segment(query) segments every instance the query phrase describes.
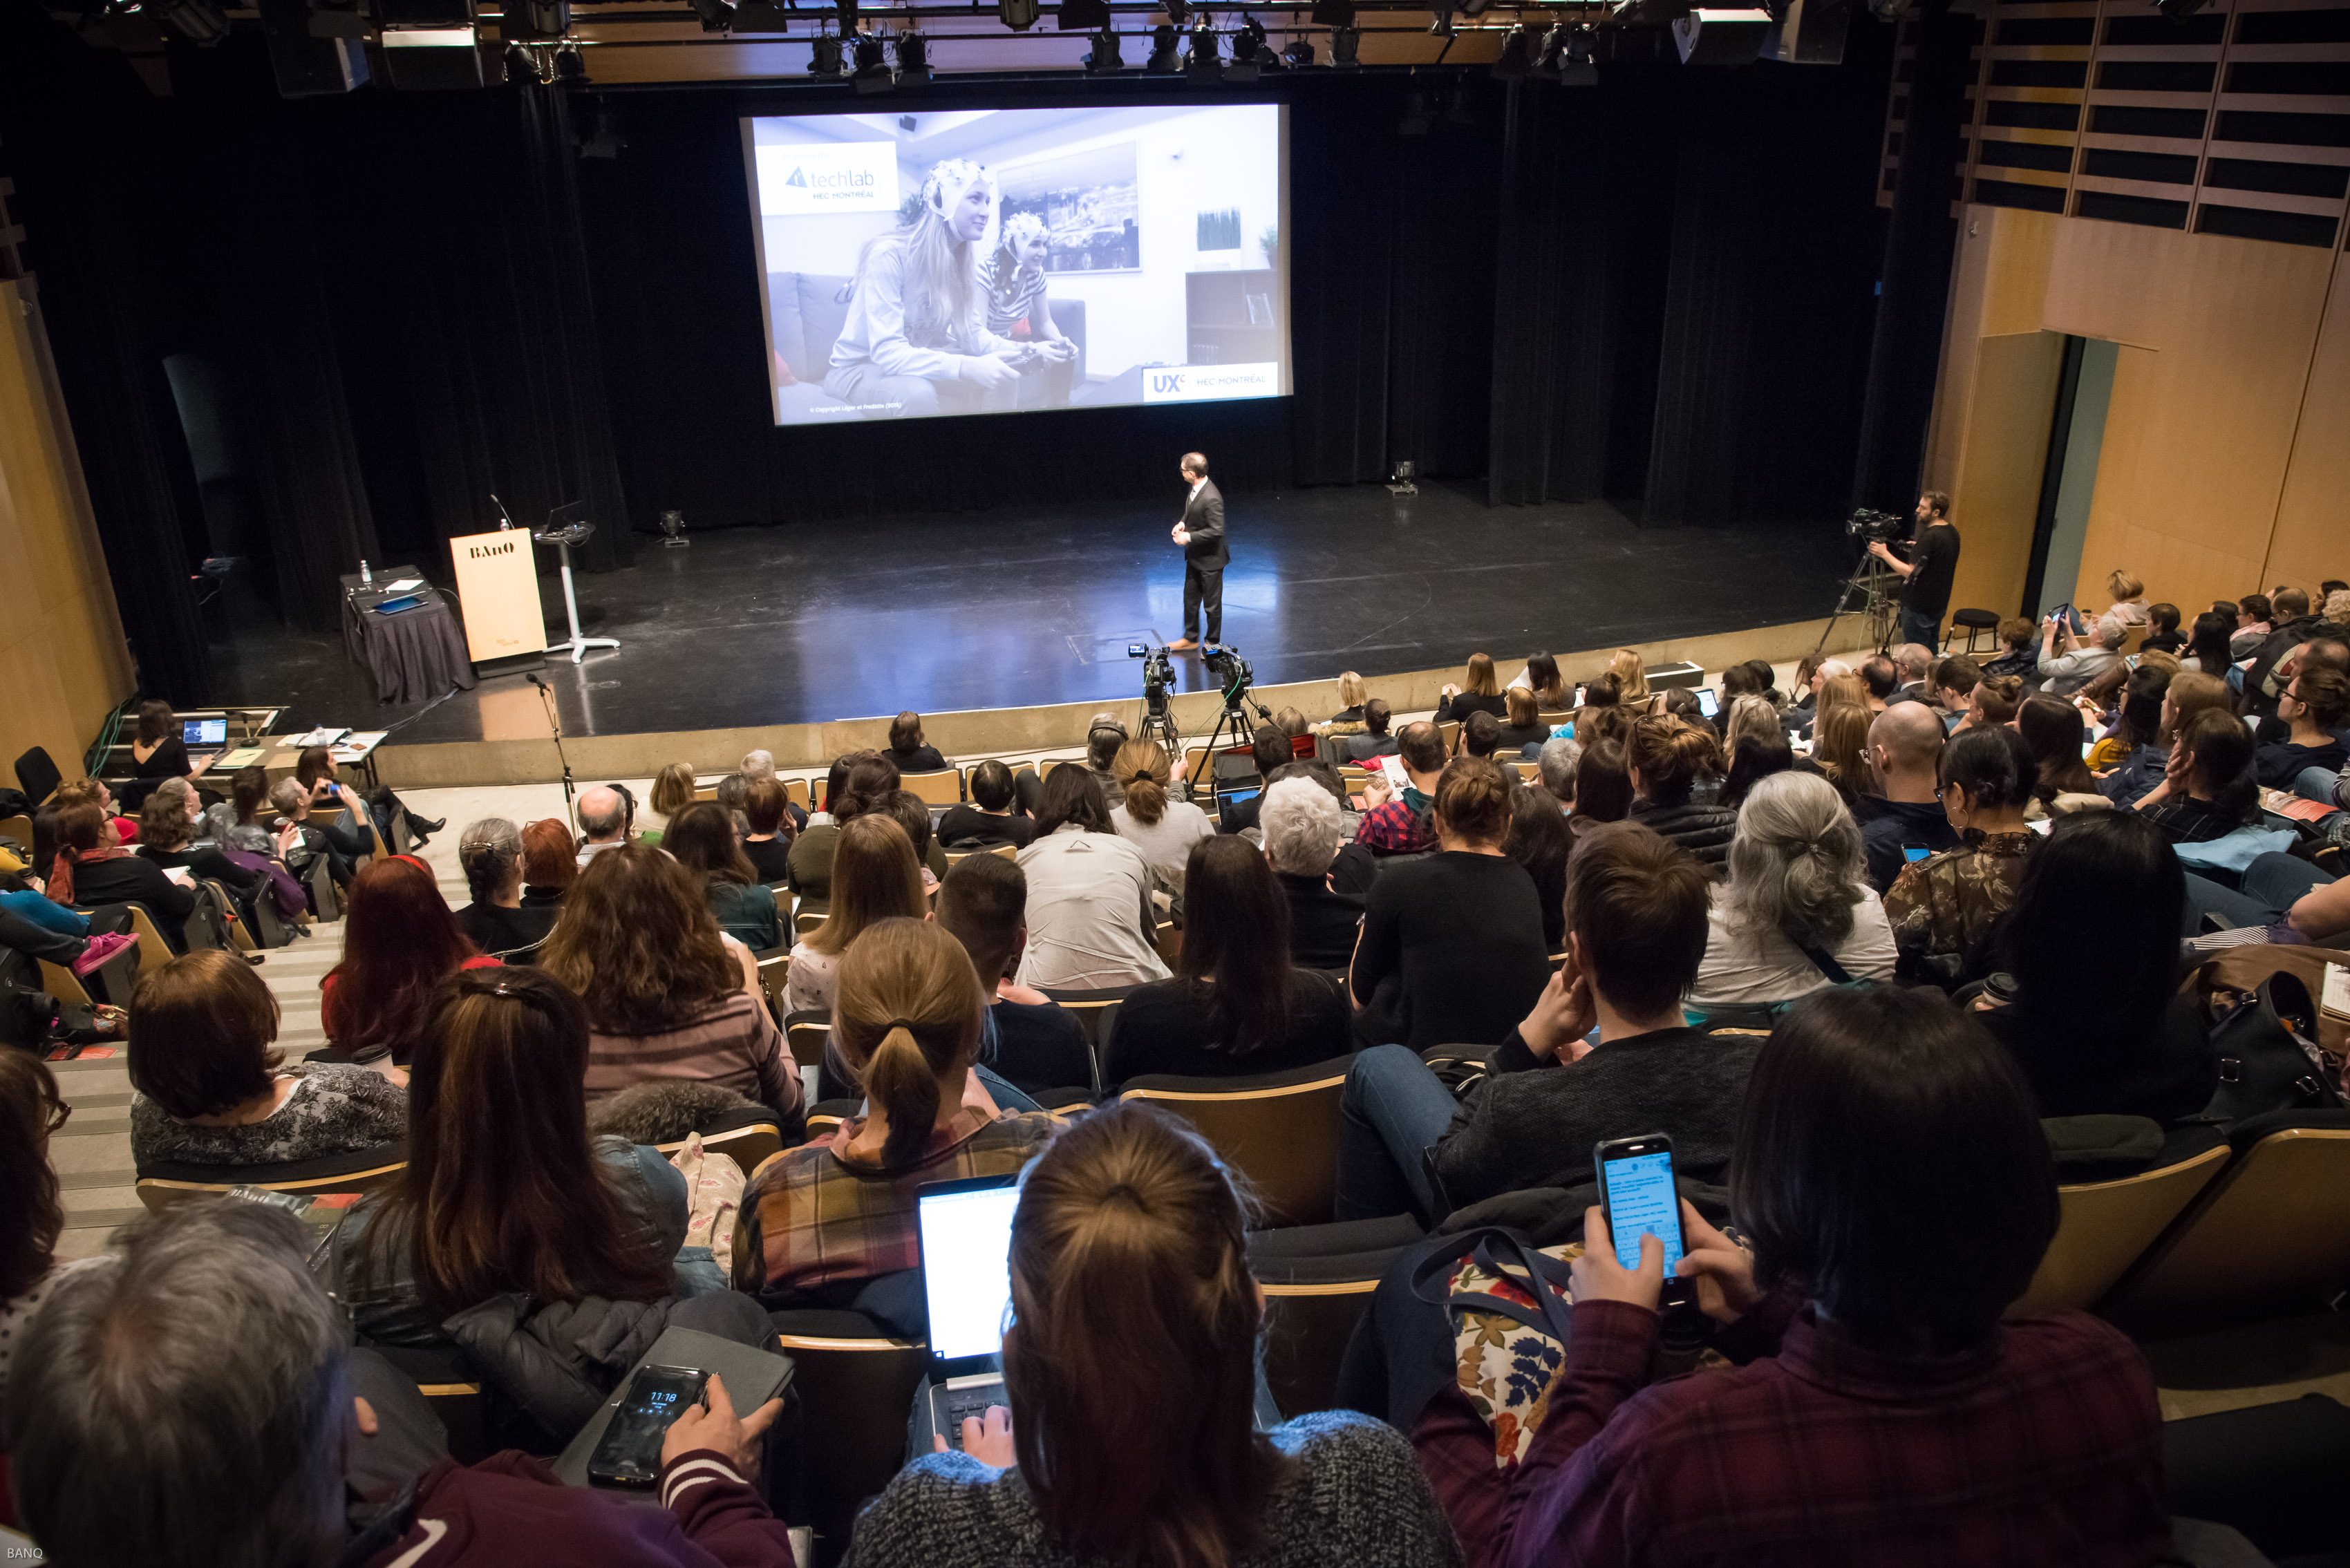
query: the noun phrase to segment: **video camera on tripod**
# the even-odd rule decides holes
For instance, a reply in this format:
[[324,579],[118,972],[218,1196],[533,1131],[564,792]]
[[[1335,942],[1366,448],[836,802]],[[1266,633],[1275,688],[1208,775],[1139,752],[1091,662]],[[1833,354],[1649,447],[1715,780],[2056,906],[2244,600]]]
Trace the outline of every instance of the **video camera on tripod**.
[[1848,536],[1868,543],[1889,543],[1901,536],[1910,520],[1895,514],[1865,508],[1856,510],[1846,521],[1846,529]]
[[1143,692],[1149,712],[1154,718],[1164,718],[1174,680],[1170,649],[1167,646],[1129,643],[1127,651],[1129,659],[1143,659]]

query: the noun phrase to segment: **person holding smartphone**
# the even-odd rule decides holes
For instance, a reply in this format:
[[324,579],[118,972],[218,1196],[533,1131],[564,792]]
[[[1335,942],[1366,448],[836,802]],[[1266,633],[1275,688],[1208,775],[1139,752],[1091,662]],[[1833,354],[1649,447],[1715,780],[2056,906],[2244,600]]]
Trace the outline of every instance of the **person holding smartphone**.
[[2158,1562],[2170,1545],[2161,1415],[2147,1363],[2121,1332],[2078,1311],[2002,1321],[2031,1279],[2058,1224],[2055,1171],[2029,1091],[2004,1051],[1974,1021],[1929,992],[1874,987],[1827,992],[1797,1004],[1762,1047],[1740,1116],[1729,1181],[1733,1229],[1719,1229],[1681,1200],[1682,1256],[1671,1271],[1720,1327],[1713,1343],[1734,1368],[1649,1384],[1666,1282],[1665,1241],[1647,1233],[1628,1268],[1599,1206],[1586,1210],[1582,1255],[1572,1263],[1572,1334],[1541,1426],[1513,1471],[1494,1466],[1492,1432],[1455,1386],[1441,1387],[1414,1428],[1414,1441],[1472,1561],[1503,1565],[1851,1561],[2067,1565]]

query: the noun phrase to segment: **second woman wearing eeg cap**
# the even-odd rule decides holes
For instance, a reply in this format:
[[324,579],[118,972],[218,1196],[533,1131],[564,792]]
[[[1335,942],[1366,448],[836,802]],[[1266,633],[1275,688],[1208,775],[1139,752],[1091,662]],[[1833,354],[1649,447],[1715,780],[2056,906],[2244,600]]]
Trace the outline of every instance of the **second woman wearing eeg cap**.
[[970,413],[1010,406],[1010,392],[1020,378],[1016,366],[1033,351],[987,329],[987,292],[978,265],[993,225],[996,194],[993,180],[983,166],[962,159],[938,163],[923,182],[912,222],[866,244],[849,289],[848,310],[832,351],[824,389],[869,418]]
[[979,269],[987,294],[987,327],[993,333],[1024,345],[1035,356],[1020,367],[1023,376],[1018,400],[1020,408],[1067,406],[1076,348],[1055,322],[1047,295],[1048,232],[1043,220],[1033,213],[1019,213],[1002,218],[998,241]]

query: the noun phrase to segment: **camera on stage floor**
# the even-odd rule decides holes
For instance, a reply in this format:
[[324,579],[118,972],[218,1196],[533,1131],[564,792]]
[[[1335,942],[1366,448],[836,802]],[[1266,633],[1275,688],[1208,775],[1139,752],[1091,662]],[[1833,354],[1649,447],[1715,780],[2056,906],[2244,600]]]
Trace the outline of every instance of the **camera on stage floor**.
[[1150,713],[1155,716],[1164,714],[1174,680],[1170,649],[1167,646],[1129,643],[1127,649],[1128,658],[1144,659],[1143,681],[1144,697]]
[[1846,524],[1847,536],[1872,543],[1882,542],[1888,543],[1899,537],[1905,529],[1908,520],[1891,514],[1863,508],[1855,510]]

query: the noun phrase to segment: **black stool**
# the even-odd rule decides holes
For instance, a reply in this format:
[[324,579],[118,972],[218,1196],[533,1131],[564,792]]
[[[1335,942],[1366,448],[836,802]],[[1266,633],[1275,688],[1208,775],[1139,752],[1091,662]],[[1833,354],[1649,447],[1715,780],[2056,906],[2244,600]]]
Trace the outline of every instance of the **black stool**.
[[1954,639],[1960,628],[1965,628],[1967,642],[1963,651],[1970,657],[1976,650],[1976,640],[1979,634],[1987,632],[1993,636],[1995,651],[1998,648],[1997,630],[2001,618],[1995,612],[1978,608],[1961,608],[1952,615],[1950,634]]

